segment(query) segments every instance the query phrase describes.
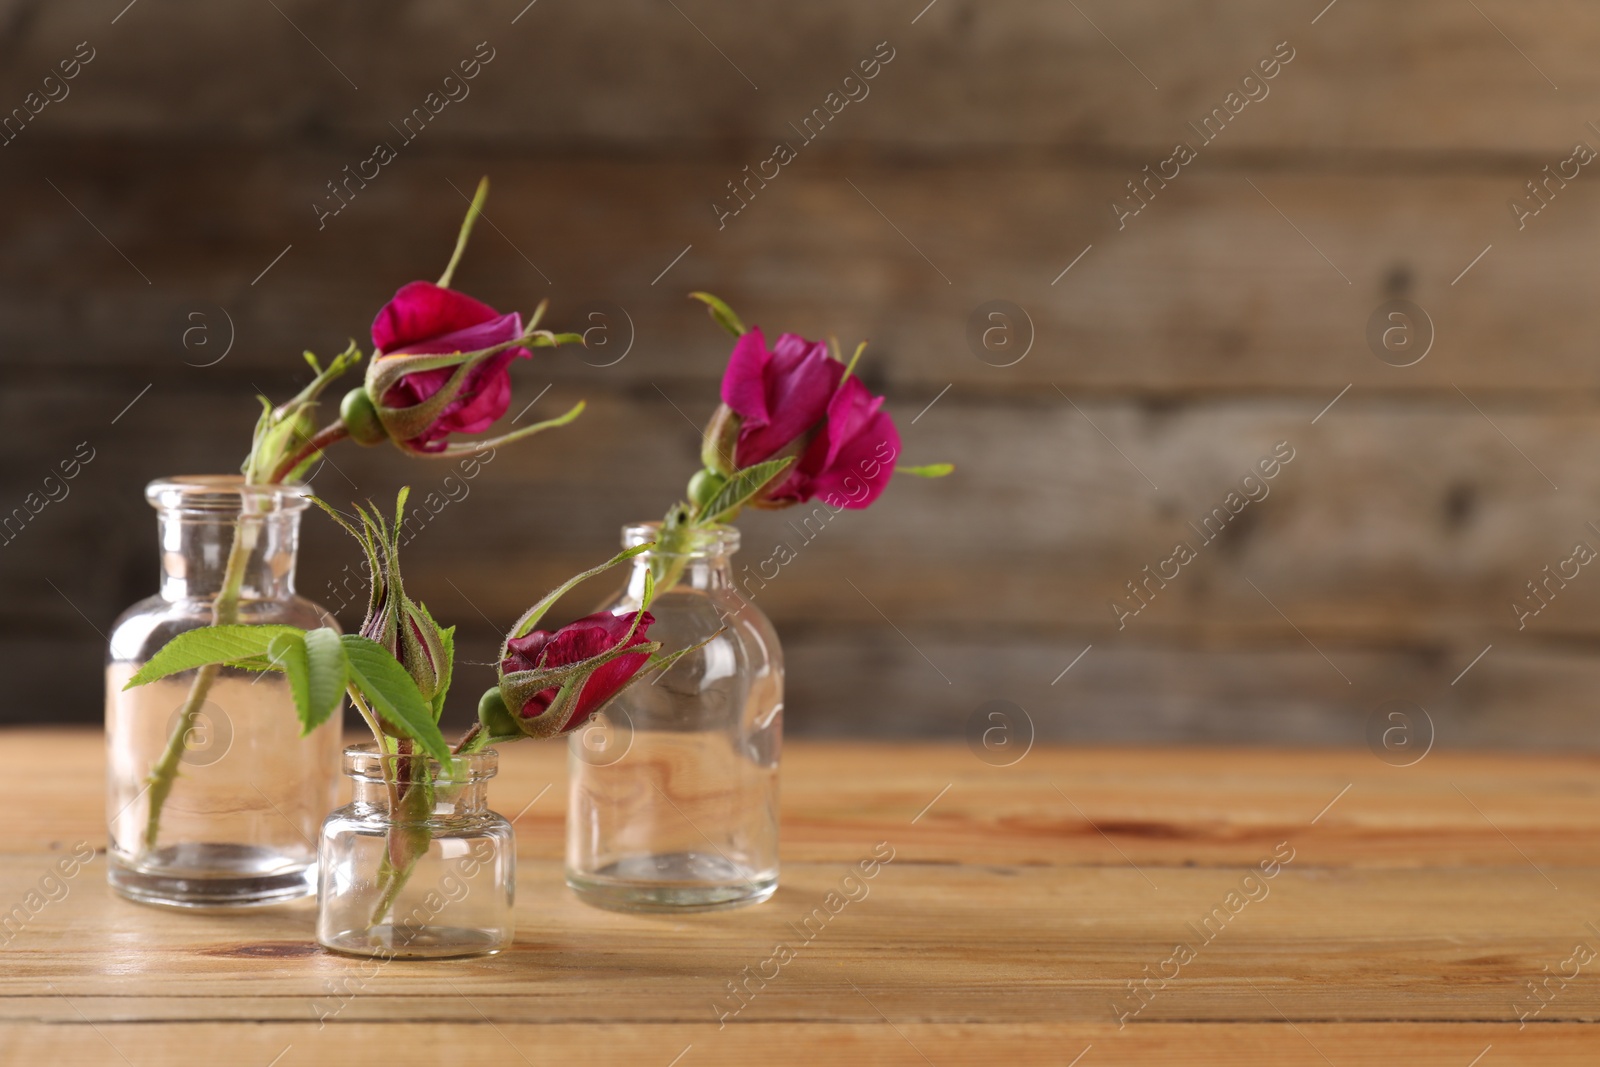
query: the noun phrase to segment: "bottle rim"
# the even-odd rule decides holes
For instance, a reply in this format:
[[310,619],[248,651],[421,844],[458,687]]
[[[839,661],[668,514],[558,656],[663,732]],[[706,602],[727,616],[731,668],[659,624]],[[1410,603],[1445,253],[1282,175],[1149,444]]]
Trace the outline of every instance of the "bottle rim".
[[[498,751],[491,748],[453,758],[448,768],[432,758],[423,756],[429,763],[430,776],[437,786],[451,786],[485,781],[495,776],[498,769]],[[344,754],[344,774],[357,781],[382,783],[394,777],[396,764],[400,757],[392,753],[379,753],[375,744],[370,742],[346,747]]]
[[183,475],[156,479],[148,484],[145,491],[147,502],[157,510],[213,516],[239,515],[249,502],[250,510],[259,514],[298,513],[310,506],[311,488],[304,484],[248,484],[242,475]]
[[[655,547],[640,555],[659,557],[670,555],[683,558],[696,559],[730,555],[737,551],[740,545],[740,531],[732,525],[715,525],[695,528],[689,535],[694,539],[687,551],[669,554]],[[632,548],[645,543],[659,541],[661,521],[653,521],[625,525],[622,530],[622,544],[624,548]]]

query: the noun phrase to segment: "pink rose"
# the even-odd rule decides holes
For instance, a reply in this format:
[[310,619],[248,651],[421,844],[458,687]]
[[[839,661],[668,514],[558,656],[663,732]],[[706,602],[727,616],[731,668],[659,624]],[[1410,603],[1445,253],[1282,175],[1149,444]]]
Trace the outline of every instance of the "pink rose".
[[783,333],[770,351],[759,328],[752,328],[737,339],[720,388],[724,405],[739,420],[731,466],[741,469],[785,454],[799,457],[781,483],[764,491],[755,506],[784,507],[820,497],[834,506],[861,510],[877,499],[892,477],[902,442],[890,416],[881,410],[885,398],[872,395],[856,376],[845,377],[845,366],[829,356],[826,344]]
[[[523,637],[507,640],[507,653],[501,664],[502,675],[531,670],[550,670],[587,660],[615,648],[627,635],[637,613],[618,615],[600,612],[575,621],[554,632],[536,630]],[[570,732],[582,726],[594,712],[618,693],[648,663],[649,652],[618,656],[594,670],[577,695],[575,709],[563,731]],[[534,693],[517,712],[524,718],[536,718],[548,710],[559,690],[551,688]],[[638,627],[626,648],[649,644],[646,633],[655,618],[646,610],[639,619]]]
[[[480,351],[518,339],[523,333],[521,317],[515,312],[503,315],[491,307],[457,291],[419,280],[403,286],[376,316],[371,329],[375,348],[374,371],[391,357]],[[482,432],[507,412],[511,396],[509,365],[513,359],[532,357],[528,348],[509,347],[470,367],[459,391],[426,426],[405,441],[410,448],[424,452],[444,452],[451,434]],[[400,411],[422,404],[441,390],[459,370],[455,365],[407,372],[384,391],[380,407]]]

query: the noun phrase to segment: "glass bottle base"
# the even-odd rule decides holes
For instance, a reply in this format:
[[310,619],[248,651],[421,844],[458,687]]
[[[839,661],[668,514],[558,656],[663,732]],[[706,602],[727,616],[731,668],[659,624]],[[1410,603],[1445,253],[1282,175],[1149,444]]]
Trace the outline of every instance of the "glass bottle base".
[[629,856],[591,872],[567,871],[566,882],[584,903],[609,910],[635,912],[687,912],[717,910],[757,904],[771,898],[779,882],[776,870],[752,877],[721,857],[692,852]]
[[192,843],[158,849],[136,865],[113,856],[108,863],[108,882],[117,894],[139,903],[182,908],[226,908],[261,906],[284,903],[315,895],[317,884],[317,864],[288,857],[275,850],[234,844]]
[[343,931],[325,937],[319,934],[318,941],[324,948],[346,955],[387,959],[441,959],[495,955],[510,946],[506,931],[444,926],[411,927],[386,924],[376,927]]

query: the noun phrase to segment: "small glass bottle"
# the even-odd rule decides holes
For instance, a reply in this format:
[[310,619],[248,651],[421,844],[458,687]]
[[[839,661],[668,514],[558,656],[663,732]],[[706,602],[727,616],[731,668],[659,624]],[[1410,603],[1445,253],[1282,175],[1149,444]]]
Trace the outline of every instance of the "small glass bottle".
[[[631,687],[569,740],[570,797],[567,824],[566,880],[584,902],[617,910],[684,911],[757,903],[771,897],[778,883],[778,775],[782,733],[783,663],[777,635],[767,617],[739,590],[730,560],[740,544],[737,528],[717,527],[693,532],[681,551],[669,554],[654,548],[636,557],[626,588],[604,609],[616,613],[638,610],[647,573],[682,574],[674,584],[659,586],[649,610],[656,620],[647,634],[670,653],[711,639],[661,675]],[[657,540],[658,523],[625,526],[625,548]]]
[[487,807],[487,784],[497,771],[497,752],[491,749],[454,759],[448,766],[428,760],[433,802],[418,814],[396,795],[397,760],[427,758],[380,755],[371,743],[346,749],[345,772],[353,781],[353,802],[330,812],[321,830],[317,940],[322,946],[342,953],[383,958],[441,958],[496,954],[510,946],[513,936],[515,846],[511,823]]
[[109,881],[117,893],[137,901],[176,906],[232,906],[273,903],[311,895],[316,886],[314,834],[322,816],[333,803],[340,747],[340,714],[304,738],[284,675],[202,667],[126,691],[123,686],[167,641],[180,633],[218,622],[287,624],[305,629],[337,625],[323,609],[293,591],[299,524],[309,491],[305,486],[246,486],[238,475],[162,479],[149,484],[145,497],[158,511],[162,579],[159,593],[132,606],[115,622],[109,642],[106,709]]

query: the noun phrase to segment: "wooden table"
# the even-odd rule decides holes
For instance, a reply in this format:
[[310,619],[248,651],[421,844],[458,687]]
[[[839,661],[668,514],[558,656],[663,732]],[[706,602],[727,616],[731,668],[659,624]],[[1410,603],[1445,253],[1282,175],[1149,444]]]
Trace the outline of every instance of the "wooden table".
[[[26,1064],[236,1065],[506,1063],[700,1067],[704,1064],[1123,1064],[1592,1064],[1600,1060],[1600,1034],[1581,1024],[1600,1017],[1600,758],[1433,753],[1415,766],[1394,769],[1364,751],[1035,749],[1014,767],[987,767],[962,746],[793,743],[784,756],[784,882],[769,904],[720,914],[667,917],[610,914],[580,905],[560,882],[564,771],[560,746],[518,745],[504,753],[495,807],[512,814],[555,783],[519,820],[518,934],[514,951],[480,961],[376,964],[329,955],[312,944],[310,903],[235,915],[180,914],[116,900],[104,885],[102,851],[0,951],[0,1062]],[[0,732],[13,806],[0,829],[0,904],[21,902],[53,861],[83,842],[102,849],[101,735],[87,732]],[[729,982],[777,970],[723,1026]],[[844,883],[850,868],[876,850],[894,855],[868,883]],[[791,925],[830,902],[838,908],[808,942]],[[769,962],[779,941],[797,949],[781,968]]]

